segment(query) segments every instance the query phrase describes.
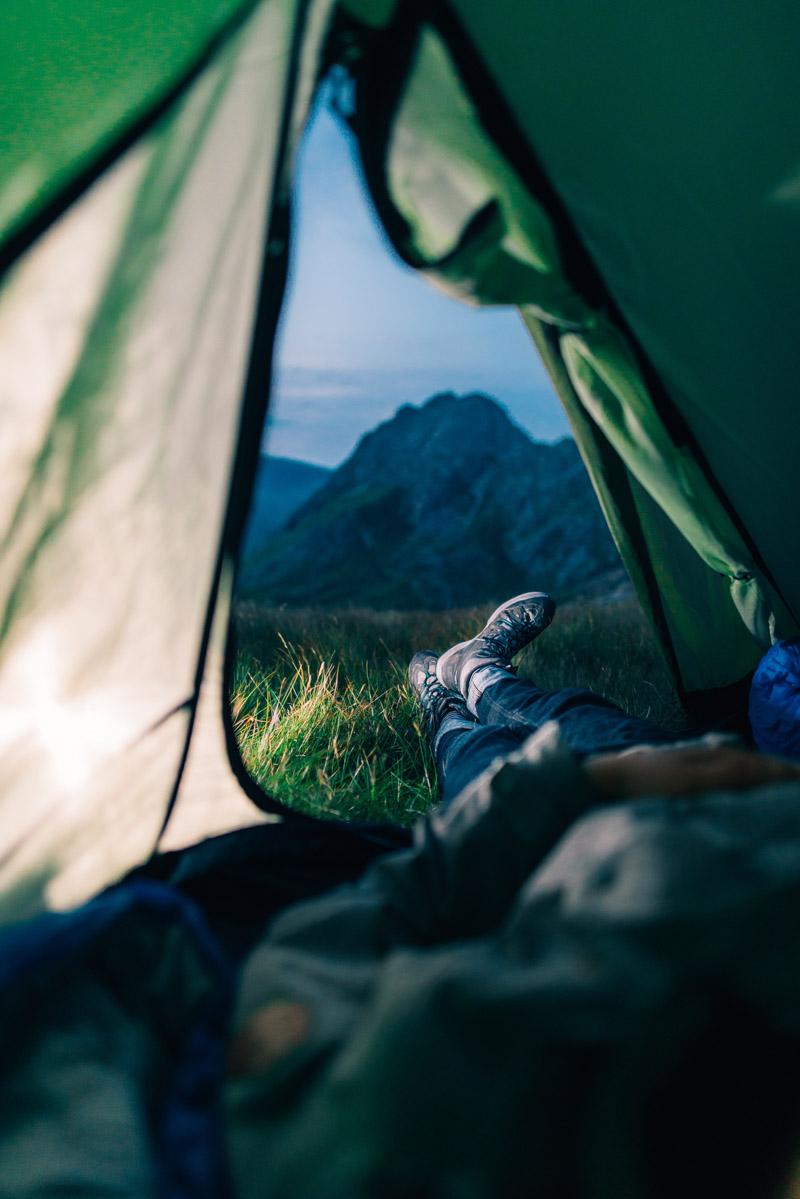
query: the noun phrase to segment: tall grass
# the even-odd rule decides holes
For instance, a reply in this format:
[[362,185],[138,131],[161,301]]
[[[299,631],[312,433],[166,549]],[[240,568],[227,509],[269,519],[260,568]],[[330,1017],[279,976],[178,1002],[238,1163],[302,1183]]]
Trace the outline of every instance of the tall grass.
[[[314,814],[369,820],[410,821],[435,801],[437,789],[434,767],[415,703],[406,684],[406,663],[418,648],[440,651],[478,631],[490,608],[433,612],[281,610],[243,603],[237,610],[238,655],[232,697],[235,730],[246,767],[261,786],[292,806]],[[633,601],[568,605],[559,612],[553,625],[521,658],[520,675],[531,677],[542,687],[587,686],[620,704],[629,712],[664,725],[679,727],[684,719],[665,666],[642,613]]]
[[262,786],[293,807],[317,815],[407,822],[429,807],[435,794],[435,772],[430,752],[421,731],[418,711],[403,687],[403,674],[397,662],[390,659],[380,671],[365,664],[359,673],[350,673],[313,642],[283,642],[271,664],[265,667],[255,660],[240,657],[235,671],[233,706],[234,721],[245,767]]

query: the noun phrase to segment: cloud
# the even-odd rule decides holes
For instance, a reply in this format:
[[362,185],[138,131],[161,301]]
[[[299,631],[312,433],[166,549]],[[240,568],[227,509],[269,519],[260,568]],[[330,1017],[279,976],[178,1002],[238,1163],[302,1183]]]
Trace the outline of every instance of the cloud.
[[316,401],[331,399],[344,399],[357,397],[362,390],[357,384],[345,382],[322,382],[314,384],[307,382],[281,383],[276,387],[276,397],[277,401],[297,399],[312,399]]

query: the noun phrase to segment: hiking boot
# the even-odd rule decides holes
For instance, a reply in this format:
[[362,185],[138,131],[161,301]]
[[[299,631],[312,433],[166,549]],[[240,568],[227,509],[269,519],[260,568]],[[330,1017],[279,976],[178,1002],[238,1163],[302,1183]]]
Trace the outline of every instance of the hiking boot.
[[510,671],[512,658],[539,635],[550,623],[555,612],[555,603],[546,593],[530,592],[512,598],[498,607],[489,618],[485,626],[477,636],[454,646],[439,657],[436,667],[437,678],[444,687],[460,693],[465,699],[475,700],[475,696],[468,696],[470,681],[474,673],[481,668],[492,667]]
[[444,717],[449,713],[454,713],[474,723],[467,710],[462,696],[442,685],[436,676],[437,655],[431,651],[420,651],[413,656],[408,666],[408,678],[412,691],[422,710],[426,729],[431,739],[435,738]]

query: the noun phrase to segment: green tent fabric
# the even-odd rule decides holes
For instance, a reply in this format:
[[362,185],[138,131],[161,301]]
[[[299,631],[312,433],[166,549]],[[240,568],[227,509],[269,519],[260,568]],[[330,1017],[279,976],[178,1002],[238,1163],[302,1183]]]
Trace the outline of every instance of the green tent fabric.
[[[373,0],[200,0],[196,3],[26,6],[14,0],[4,8],[4,95],[0,112],[0,339],[4,436],[0,477],[0,694],[4,785],[0,807],[0,919],[76,903],[148,855],[189,806],[198,699],[223,658],[233,571],[268,395],[270,352],[283,294],[292,158],[319,74],[333,61],[353,76],[352,123],[376,209],[397,252],[432,282],[471,303],[517,305],[554,380],[614,537],[689,704],[745,681],[769,641],[800,628],[800,528],[794,518],[793,382],[799,298],[794,283],[800,213],[800,117],[794,97],[800,15],[780,3],[689,7],[453,1],[431,5]],[[221,768],[238,795],[238,765]],[[194,832],[218,826],[208,812]],[[249,788],[261,810],[277,807]]]
[[[0,818],[2,915],[14,919],[42,905],[69,907],[148,856],[155,848],[181,769],[211,622],[226,554],[235,464],[258,450],[273,322],[281,304],[286,238],[275,212],[286,212],[290,159],[310,98],[327,8],[282,1],[261,4],[226,40],[170,107],[18,260],[6,276],[0,300],[4,422],[14,436],[4,440],[2,483],[3,568],[0,583],[4,785]],[[249,388],[258,409],[252,434],[242,409]],[[174,55],[182,30],[178,23],[164,34]],[[144,84],[131,78],[137,96]]]
[[0,127],[3,131],[3,153],[0,159],[0,224],[7,239],[17,236],[77,181],[83,171],[112,151],[117,140],[135,136],[137,121],[168,100],[176,85],[202,67],[255,6],[233,0],[180,0],[167,6],[153,3],[106,5],[93,0],[79,0],[69,5],[47,3],[33,7],[21,0],[9,0],[3,11],[5,30],[0,55],[4,85],[0,107]]
[[[759,17],[745,65],[742,21],[732,42],[712,42],[709,15],[637,12],[635,21],[578,3],[567,14],[508,2],[489,9],[464,2],[428,13],[399,5],[385,30],[386,43],[404,46],[403,66],[393,77],[394,96],[376,104],[380,61],[388,52],[373,38],[373,63],[362,67],[354,122],[376,201],[401,255],[453,293],[480,303],[517,303],[532,331],[541,323],[554,329],[549,366],[568,412],[580,404],[591,424],[575,431],[607,515],[609,457],[619,459],[630,479],[616,485],[614,532],[645,600],[656,598],[661,630],[684,691],[718,689],[743,678],[772,639],[797,632],[798,582],[793,534],[778,534],[792,506],[793,443],[778,431],[786,428],[794,355],[784,340],[779,361],[764,353],[774,342],[775,312],[787,323],[795,303],[786,263],[796,238],[778,206],[792,176],[797,117],[785,124],[790,59],[778,50],[787,34],[786,21]],[[641,488],[712,574],[693,568],[694,591],[679,586],[675,557],[683,554],[650,503],[641,504]],[[757,72],[770,70],[775,55],[786,73],[772,112],[757,93]],[[748,136],[746,163],[730,144],[749,103],[758,119],[759,153]],[[772,304],[751,302],[755,279],[768,283]],[[729,172],[731,189],[720,191],[719,174]],[[695,317],[688,329],[685,314],[690,303]],[[713,105],[702,90],[713,81]],[[381,112],[377,151],[375,107]]]

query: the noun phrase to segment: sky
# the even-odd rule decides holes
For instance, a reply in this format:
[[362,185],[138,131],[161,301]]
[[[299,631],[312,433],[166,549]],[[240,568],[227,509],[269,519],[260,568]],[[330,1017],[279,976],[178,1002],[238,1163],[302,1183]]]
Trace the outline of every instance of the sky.
[[264,448],[273,454],[335,467],[353,450],[362,434],[390,416],[404,403],[419,404],[438,391],[484,391],[498,399],[518,423],[537,439],[554,440],[569,432],[567,422],[521,319],[514,309],[477,309],[443,295],[399,260],[384,236],[364,190],[350,137],[323,102],[317,109],[299,152],[289,286],[279,333],[274,389]]

